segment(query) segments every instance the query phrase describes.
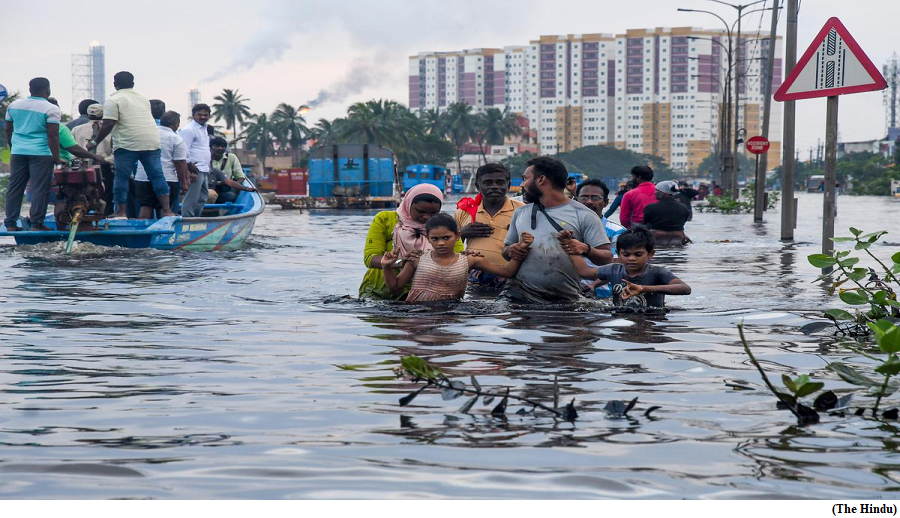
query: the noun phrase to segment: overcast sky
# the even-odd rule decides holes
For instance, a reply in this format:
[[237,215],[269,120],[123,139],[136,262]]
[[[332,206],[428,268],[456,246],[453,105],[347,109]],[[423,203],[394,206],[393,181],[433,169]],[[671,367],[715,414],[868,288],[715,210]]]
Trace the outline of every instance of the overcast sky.
[[[163,98],[171,109],[184,112],[188,109],[188,90],[196,85],[206,103],[224,88],[239,89],[248,99],[252,112],[269,112],[280,102],[298,105],[317,99],[323,102],[307,115],[309,122],[343,115],[351,102],[383,97],[407,103],[408,57],[422,51],[441,51],[522,44],[546,34],[620,33],[629,28],[689,26],[717,29],[722,24],[710,15],[676,12],[677,7],[713,10],[732,20],[734,9],[705,0],[573,0],[541,1],[453,0],[308,1],[256,0],[122,2],[104,1],[93,2],[0,0],[3,42],[0,82],[12,91],[26,92],[29,78],[46,75],[65,112],[71,105],[71,53],[86,53],[92,39],[106,46],[107,93],[112,92],[112,74],[127,69],[136,76],[136,89],[149,98]],[[799,18],[798,57],[830,16],[838,16],[879,69],[900,46],[897,27],[900,7],[898,0],[802,0]],[[884,135],[885,115],[881,91],[843,96],[840,105],[840,139],[844,141],[876,139]],[[825,100],[799,100],[797,145],[804,151],[824,137]],[[769,29],[769,19],[757,13],[745,15],[744,30]],[[783,35],[785,26],[782,15],[778,33]]]

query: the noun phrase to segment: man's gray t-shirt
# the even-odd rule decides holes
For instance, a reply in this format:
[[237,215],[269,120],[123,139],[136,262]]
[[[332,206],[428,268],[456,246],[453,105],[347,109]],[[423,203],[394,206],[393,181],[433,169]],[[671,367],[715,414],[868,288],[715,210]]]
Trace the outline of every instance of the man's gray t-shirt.
[[[528,255],[515,276],[507,281],[504,294],[513,300],[532,302],[573,302],[580,298],[580,278],[557,238],[558,232],[545,215],[537,210],[534,227],[532,227],[532,213],[535,209],[534,204],[527,204],[517,209],[513,216],[505,242],[507,246],[519,241],[521,232],[531,233],[535,238]],[[597,214],[580,203],[574,200],[562,205],[544,210],[563,229],[572,231],[574,238],[593,248],[610,242],[601,219]]]

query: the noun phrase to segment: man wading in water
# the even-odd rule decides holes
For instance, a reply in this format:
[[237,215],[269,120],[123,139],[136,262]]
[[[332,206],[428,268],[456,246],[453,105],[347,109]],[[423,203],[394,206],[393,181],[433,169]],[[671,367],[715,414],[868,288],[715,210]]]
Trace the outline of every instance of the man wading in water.
[[[523,261],[515,277],[508,279],[503,295],[514,302],[540,303],[573,302],[580,300],[580,278],[568,256],[569,253],[583,253],[593,264],[602,265],[612,262],[610,243],[599,216],[579,202],[569,199],[564,192],[569,173],[560,161],[547,157],[538,157],[529,161],[523,177],[524,199],[528,204],[516,210],[511,222],[502,254],[505,259],[515,259]],[[560,243],[559,233],[567,229],[573,238],[586,245],[586,251],[575,251],[572,242]],[[522,231],[533,234],[534,241],[530,249],[519,244]]]
[[[510,170],[500,163],[490,163],[480,166],[476,172],[475,183],[480,194],[474,199],[464,198],[458,202],[455,217],[461,236],[465,241],[467,250],[481,253],[488,262],[497,266],[505,266],[508,262],[502,254],[507,233],[515,210],[525,204],[510,199],[507,195],[510,184]],[[494,289],[500,289],[507,279],[474,268],[469,275],[469,284]]]

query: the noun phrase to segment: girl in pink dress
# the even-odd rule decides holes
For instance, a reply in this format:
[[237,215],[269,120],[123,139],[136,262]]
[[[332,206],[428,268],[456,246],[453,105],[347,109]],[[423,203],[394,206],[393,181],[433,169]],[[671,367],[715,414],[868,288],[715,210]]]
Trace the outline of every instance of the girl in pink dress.
[[[406,300],[410,302],[425,302],[459,300],[463,298],[467,284],[469,269],[477,269],[506,278],[514,277],[522,262],[514,260],[503,266],[494,265],[479,254],[465,253],[461,254],[454,251],[454,245],[460,238],[455,219],[448,214],[442,213],[430,218],[425,225],[425,231],[432,250],[416,251],[409,253],[399,274],[395,273],[393,265],[399,256],[394,251],[384,254],[381,261],[387,286],[393,292],[399,292],[412,279],[412,285]],[[523,244],[530,245],[534,238],[530,234],[523,232],[521,238]]]

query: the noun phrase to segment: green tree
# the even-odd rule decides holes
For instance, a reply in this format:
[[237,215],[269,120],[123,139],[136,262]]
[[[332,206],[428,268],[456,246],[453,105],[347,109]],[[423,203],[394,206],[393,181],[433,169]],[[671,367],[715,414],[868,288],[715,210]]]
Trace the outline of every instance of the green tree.
[[446,136],[447,131],[446,116],[436,108],[421,111],[419,115],[424,131],[429,135],[434,135],[440,137]]
[[282,102],[272,114],[271,119],[278,129],[277,133],[281,139],[280,144],[291,149],[292,165],[298,165],[302,152],[302,146],[308,137],[310,132],[305,119],[302,115],[308,108],[305,104],[297,108]]
[[267,115],[263,113],[250,117],[251,121],[247,126],[243,132],[249,146],[255,151],[257,158],[260,162],[263,174],[265,170],[266,157],[274,153],[274,143],[282,139],[278,125]]
[[461,102],[450,104],[445,114],[448,134],[456,148],[457,174],[461,173],[461,150],[463,145],[472,140],[476,133],[477,127],[477,122],[473,112],[473,107],[467,103]]
[[607,177],[624,178],[629,176],[632,168],[638,165],[649,165],[654,170],[654,182],[676,178],[680,175],[676,172],[671,170],[662,158],[652,155],[637,153],[629,150],[617,149],[611,146],[602,146],[598,145],[582,147],[569,152],[559,154],[558,158],[564,162],[569,169],[573,169],[584,173],[589,177]]
[[487,163],[485,152],[485,146],[502,145],[508,137],[519,134],[520,129],[514,115],[507,110],[502,112],[496,108],[488,108],[484,114],[480,114],[476,116],[476,136],[483,161]]
[[310,138],[315,140],[316,145],[327,146],[337,144],[342,142],[341,133],[341,127],[345,120],[339,118],[332,121],[325,119],[320,119],[313,128],[310,129]]
[[224,119],[226,124],[226,128],[234,131],[236,141],[238,136],[237,126],[238,122],[243,127],[245,119],[251,119],[252,115],[247,105],[248,99],[239,94],[239,90],[224,89],[221,94],[214,97],[214,101],[219,101],[213,105],[212,117],[217,121]]

